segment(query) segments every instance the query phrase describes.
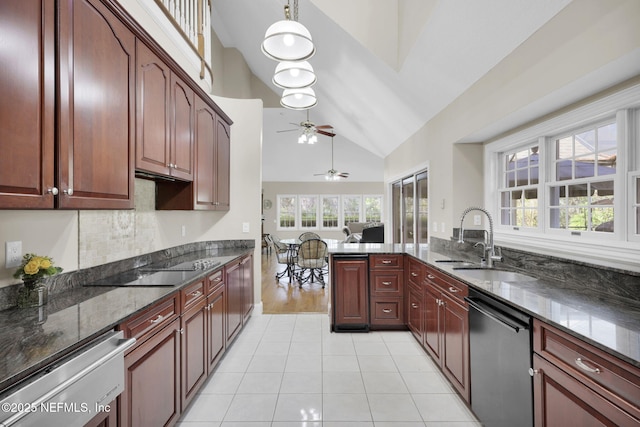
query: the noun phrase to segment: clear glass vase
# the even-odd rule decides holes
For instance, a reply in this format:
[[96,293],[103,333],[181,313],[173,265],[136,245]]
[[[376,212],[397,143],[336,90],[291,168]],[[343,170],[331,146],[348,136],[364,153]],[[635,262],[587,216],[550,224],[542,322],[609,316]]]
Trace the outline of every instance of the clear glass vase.
[[48,298],[48,288],[39,280],[24,280],[23,285],[19,288],[18,293],[17,306],[21,308],[30,307],[38,307],[47,304]]

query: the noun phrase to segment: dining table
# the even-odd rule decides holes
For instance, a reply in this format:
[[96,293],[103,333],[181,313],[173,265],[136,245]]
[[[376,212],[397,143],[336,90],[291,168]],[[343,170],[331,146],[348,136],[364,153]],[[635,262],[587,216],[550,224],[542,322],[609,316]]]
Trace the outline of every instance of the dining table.
[[[297,252],[299,247],[302,242],[299,238],[285,238],[280,240],[280,242],[287,245],[288,247],[287,267],[284,273],[289,276],[289,283],[291,283],[292,278],[295,277],[296,264],[297,256]],[[321,238],[327,245],[328,247],[337,245],[342,241],[338,239]]]

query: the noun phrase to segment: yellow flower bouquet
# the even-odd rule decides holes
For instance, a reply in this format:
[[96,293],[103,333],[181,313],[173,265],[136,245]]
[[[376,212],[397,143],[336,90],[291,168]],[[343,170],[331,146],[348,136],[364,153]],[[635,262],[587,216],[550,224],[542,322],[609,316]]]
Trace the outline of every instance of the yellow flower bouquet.
[[51,257],[41,256],[33,254],[25,254],[20,266],[13,275],[14,278],[21,278],[25,283],[37,281],[46,276],[54,275],[61,272],[64,269],[54,266]]

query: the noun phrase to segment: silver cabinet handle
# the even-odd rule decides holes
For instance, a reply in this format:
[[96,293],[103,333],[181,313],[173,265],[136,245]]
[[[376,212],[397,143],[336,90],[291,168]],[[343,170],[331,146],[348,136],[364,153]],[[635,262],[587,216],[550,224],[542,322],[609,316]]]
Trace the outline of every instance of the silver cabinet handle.
[[383,309],[382,311],[385,313],[390,313],[393,311],[390,309]]
[[71,196],[73,195],[73,190],[72,188],[68,188],[70,189],[63,190],[63,193],[68,195]]
[[453,287],[449,287],[449,292],[454,293],[456,293],[460,291],[459,289]]
[[434,279],[436,277],[434,276],[430,274],[429,274],[426,276],[430,279]]
[[381,261],[383,265],[384,264],[391,264],[392,261],[390,260],[385,260],[387,259]]
[[156,324],[160,322],[164,319],[164,316],[160,315],[158,315],[155,319],[151,319],[149,323]]
[[412,303],[411,306],[413,309],[417,309],[419,307],[418,304],[414,303]]
[[48,194],[51,194],[55,196],[59,194],[59,191],[57,187],[51,187],[53,188],[49,188],[47,191]]
[[417,273],[413,272],[410,273],[412,277],[416,277],[419,275]]
[[194,291],[196,292],[192,292],[190,295],[193,297],[197,297],[201,295],[203,293],[200,291]]
[[537,375],[541,373],[541,370],[532,368],[529,368],[528,371],[530,376],[532,376]]
[[384,281],[381,283],[385,286],[391,286],[392,282],[388,281]]
[[602,372],[599,368],[592,368],[590,367],[586,364],[584,362],[581,358],[577,358],[575,361],[576,365],[582,369],[588,372],[592,373],[596,373],[598,374]]

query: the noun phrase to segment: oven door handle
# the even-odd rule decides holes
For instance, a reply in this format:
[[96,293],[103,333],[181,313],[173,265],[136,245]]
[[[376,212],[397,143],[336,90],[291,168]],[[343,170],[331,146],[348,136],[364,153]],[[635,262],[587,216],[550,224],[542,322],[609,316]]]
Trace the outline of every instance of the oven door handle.
[[522,330],[528,330],[529,326],[512,318],[501,312],[493,306],[484,303],[480,300],[473,297],[464,297],[465,301],[472,307],[481,313],[487,316],[502,325],[512,330],[516,333],[518,333]]

